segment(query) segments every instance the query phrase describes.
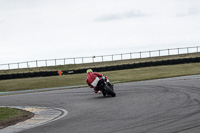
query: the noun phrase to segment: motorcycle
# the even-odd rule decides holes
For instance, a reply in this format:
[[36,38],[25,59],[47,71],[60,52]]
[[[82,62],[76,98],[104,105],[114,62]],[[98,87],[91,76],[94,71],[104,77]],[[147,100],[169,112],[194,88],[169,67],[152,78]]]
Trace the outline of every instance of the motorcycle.
[[109,83],[107,83],[104,79],[100,79],[97,85],[98,90],[101,90],[104,97],[108,96],[106,95],[111,95],[113,97],[117,96],[116,95],[116,93],[114,91],[113,85]]

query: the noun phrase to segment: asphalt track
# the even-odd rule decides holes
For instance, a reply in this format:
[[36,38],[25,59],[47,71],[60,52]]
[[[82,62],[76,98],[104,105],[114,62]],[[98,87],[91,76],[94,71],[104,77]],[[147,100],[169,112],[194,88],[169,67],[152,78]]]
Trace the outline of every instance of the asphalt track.
[[195,76],[189,76],[174,78],[154,80],[116,84],[115,89],[118,97],[108,97],[104,98],[102,95],[94,94],[90,88],[71,89],[23,94],[4,96],[0,96],[0,106],[28,106],[51,107],[61,108],[68,111],[68,115],[56,121],[20,132],[23,133],[200,133],[200,74]]

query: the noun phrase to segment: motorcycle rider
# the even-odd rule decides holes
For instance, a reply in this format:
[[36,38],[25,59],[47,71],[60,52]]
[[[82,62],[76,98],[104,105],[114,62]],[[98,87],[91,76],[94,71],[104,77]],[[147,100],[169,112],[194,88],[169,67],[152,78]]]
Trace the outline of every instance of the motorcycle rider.
[[106,76],[102,76],[104,75],[96,72],[92,72],[94,71],[92,69],[88,69],[87,72],[87,77],[86,81],[89,87],[90,86],[92,88],[94,88],[94,92],[97,93],[101,94],[101,92],[102,91],[98,90],[97,86],[98,82],[100,79],[104,79],[108,84],[108,85],[112,87],[114,85],[111,84]]

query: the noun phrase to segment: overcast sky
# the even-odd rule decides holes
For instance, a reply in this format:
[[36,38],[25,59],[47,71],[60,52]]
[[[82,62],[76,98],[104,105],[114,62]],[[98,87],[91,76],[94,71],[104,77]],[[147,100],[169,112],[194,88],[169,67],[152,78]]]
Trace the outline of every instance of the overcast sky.
[[200,46],[200,0],[0,0],[0,64],[34,60],[60,58],[77,57],[99,55],[142,51],[193,46]]

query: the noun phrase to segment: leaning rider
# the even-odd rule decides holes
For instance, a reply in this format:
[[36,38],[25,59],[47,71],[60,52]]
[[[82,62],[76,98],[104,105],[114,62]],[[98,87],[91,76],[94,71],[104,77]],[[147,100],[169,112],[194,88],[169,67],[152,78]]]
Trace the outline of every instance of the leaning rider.
[[101,92],[102,91],[98,90],[97,86],[98,82],[98,79],[103,79],[107,82],[109,86],[113,86],[109,81],[107,77],[106,76],[102,76],[104,75],[96,72],[92,72],[94,71],[92,69],[88,69],[87,72],[87,77],[86,81],[89,87],[90,86],[92,88],[94,88],[94,92],[97,93],[101,94]]

